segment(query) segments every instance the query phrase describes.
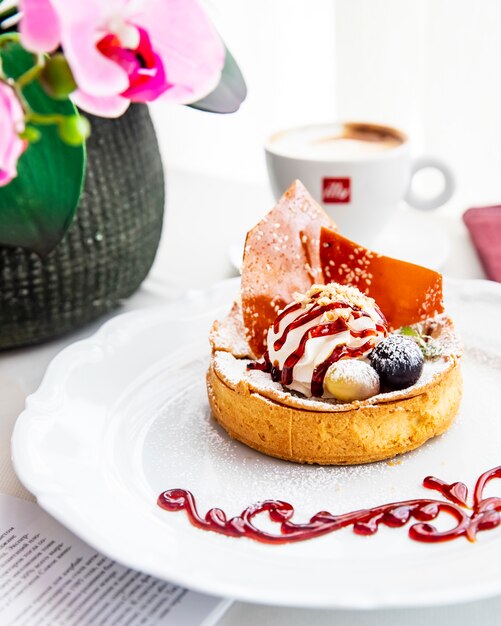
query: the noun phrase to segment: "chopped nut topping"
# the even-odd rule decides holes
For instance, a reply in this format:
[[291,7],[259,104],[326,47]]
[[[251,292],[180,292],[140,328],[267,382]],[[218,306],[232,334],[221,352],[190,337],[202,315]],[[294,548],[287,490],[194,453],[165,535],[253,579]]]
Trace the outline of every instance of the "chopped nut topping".
[[341,301],[362,308],[374,305],[374,300],[363,294],[360,290],[353,286],[343,285],[333,282],[326,285],[315,284],[304,294],[295,294],[294,298],[296,302],[300,302],[303,307],[310,305],[314,301],[323,306],[335,301]]

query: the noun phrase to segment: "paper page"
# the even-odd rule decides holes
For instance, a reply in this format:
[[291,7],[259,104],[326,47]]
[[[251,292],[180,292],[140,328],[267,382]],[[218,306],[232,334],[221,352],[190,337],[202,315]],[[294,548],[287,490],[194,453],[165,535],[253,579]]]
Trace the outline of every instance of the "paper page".
[[124,567],[95,551],[48,515],[37,504],[0,493],[0,625],[5,626],[194,626],[215,624],[229,605],[228,601],[191,591]]

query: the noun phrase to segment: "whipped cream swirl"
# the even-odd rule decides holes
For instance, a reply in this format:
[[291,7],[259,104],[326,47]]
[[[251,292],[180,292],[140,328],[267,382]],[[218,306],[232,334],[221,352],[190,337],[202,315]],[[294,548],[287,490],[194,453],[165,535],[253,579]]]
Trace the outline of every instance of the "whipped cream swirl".
[[280,382],[289,389],[297,391],[308,397],[333,397],[324,390],[323,381],[328,368],[338,360],[348,358],[364,359],[380,341],[386,337],[388,333],[386,320],[374,300],[362,294],[357,288],[331,283],[327,285],[313,285],[305,295],[299,296],[279,313],[267,336],[268,351],[266,357],[273,379]]

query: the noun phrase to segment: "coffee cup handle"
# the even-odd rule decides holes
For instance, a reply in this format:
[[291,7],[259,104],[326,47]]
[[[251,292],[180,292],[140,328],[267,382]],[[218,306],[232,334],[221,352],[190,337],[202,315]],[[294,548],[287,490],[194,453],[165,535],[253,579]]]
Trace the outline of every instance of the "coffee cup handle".
[[[455,178],[450,168],[443,162],[436,158],[423,156],[413,160],[411,167],[411,176],[408,190],[405,199],[408,204],[414,208],[422,210],[433,210],[445,204],[453,195],[455,188]],[[439,194],[431,198],[423,196],[415,192],[412,188],[412,181],[416,173],[425,168],[433,168],[438,170],[442,173],[444,180],[443,188]]]

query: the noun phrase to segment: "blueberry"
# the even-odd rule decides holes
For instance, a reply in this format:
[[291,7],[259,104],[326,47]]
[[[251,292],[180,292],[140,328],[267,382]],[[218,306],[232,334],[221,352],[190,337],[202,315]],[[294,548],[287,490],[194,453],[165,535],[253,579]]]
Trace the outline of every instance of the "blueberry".
[[424,358],[420,349],[413,340],[401,335],[391,335],[379,343],[369,356],[370,361],[372,366],[379,375],[382,387],[391,390],[397,390],[406,388],[416,383],[422,372],[424,364]]

